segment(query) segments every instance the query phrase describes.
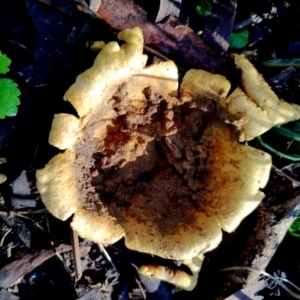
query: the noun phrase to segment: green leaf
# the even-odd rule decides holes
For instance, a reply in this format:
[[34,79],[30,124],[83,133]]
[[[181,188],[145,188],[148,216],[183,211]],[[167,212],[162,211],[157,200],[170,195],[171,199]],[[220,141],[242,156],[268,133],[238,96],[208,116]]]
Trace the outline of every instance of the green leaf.
[[300,238],[300,217],[298,217],[292,224],[288,230],[289,233],[294,236],[298,238]]
[[297,133],[300,133],[300,122],[296,121],[298,122],[294,122],[293,125],[293,131]]
[[294,154],[287,154],[279,151],[275,149],[267,143],[263,141],[262,136],[257,136],[256,138],[259,143],[264,147],[273,153],[277,155],[292,161],[296,161],[299,162],[300,160],[300,155]]
[[182,80],[184,76],[185,75],[181,72],[178,72],[178,80],[181,81],[182,81]]
[[235,48],[239,49],[243,48],[248,44],[249,40],[249,31],[247,28],[243,30],[236,33],[232,33],[230,38],[229,45],[231,48]]
[[11,61],[5,54],[1,53],[1,50],[0,52],[0,74],[6,74],[9,70],[8,66],[9,67],[11,63]]
[[6,117],[7,116],[14,116],[16,115],[18,110],[17,106],[20,104],[20,100],[18,96],[20,95],[20,91],[17,86],[18,86],[13,80],[6,78],[1,78],[0,81],[0,119],[2,119]]
[[298,141],[300,142],[300,134],[286,128],[284,127],[276,126],[272,128],[272,130],[281,135],[293,140]]
[[197,5],[196,8],[197,13],[201,16],[205,17],[210,15],[212,10],[212,7],[210,3],[206,0],[200,0],[200,5]]

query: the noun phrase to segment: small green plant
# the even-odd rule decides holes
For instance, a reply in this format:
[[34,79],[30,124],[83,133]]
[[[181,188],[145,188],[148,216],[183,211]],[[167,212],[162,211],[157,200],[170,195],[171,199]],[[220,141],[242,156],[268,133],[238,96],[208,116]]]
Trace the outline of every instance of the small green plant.
[[[17,106],[20,104],[20,100],[18,96],[20,95],[20,90],[18,89],[18,85],[12,80],[8,78],[0,78],[0,119],[4,119],[7,116],[14,116],[17,114],[18,108]],[[0,52],[0,74],[5,74],[9,71],[9,67],[11,63],[11,60],[4,54]]]
[[209,16],[211,14],[212,8],[211,4],[206,0],[200,0],[200,1],[199,5],[196,6],[196,10],[199,15],[205,17]]
[[248,44],[249,40],[249,31],[247,28],[243,30],[235,33],[232,33],[230,38],[229,45],[232,48],[240,49],[245,47]]
[[298,217],[297,217],[288,230],[288,231],[291,235],[295,237],[300,238],[300,216]]

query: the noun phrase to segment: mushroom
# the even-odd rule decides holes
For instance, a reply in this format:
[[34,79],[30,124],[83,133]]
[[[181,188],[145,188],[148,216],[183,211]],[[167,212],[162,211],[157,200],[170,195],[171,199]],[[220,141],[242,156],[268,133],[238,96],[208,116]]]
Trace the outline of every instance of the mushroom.
[[98,243],[111,244],[124,237],[126,246],[130,249],[159,256],[166,259],[177,260],[186,266],[190,272],[177,268],[171,269],[165,266],[142,265],[139,273],[167,281],[187,290],[192,290],[196,284],[204,253],[217,247],[222,238],[222,229],[228,232],[235,230],[241,221],[259,205],[265,195],[259,190],[266,185],[271,167],[271,158],[269,154],[238,142],[239,130],[233,125],[226,122],[230,115],[216,104],[225,99],[231,85],[225,77],[200,70],[190,70],[185,76],[178,92],[177,68],[171,60],[145,67],[147,58],[143,53],[143,37],[140,28],[122,30],[118,37],[125,42],[121,47],[115,42],[109,43],[102,48],[92,67],[77,77],[76,81],[65,94],[64,99],[70,101],[80,118],[67,114],[58,114],[54,117],[48,143],[64,151],[52,158],[46,166],[36,172],[38,190],[47,209],[57,218],[65,220],[73,215],[71,226],[83,237]]
[[300,106],[295,104],[291,104],[280,99],[277,96],[251,63],[244,57],[242,55],[234,54],[233,57],[234,57],[237,68],[241,70],[241,78],[243,90],[238,87],[228,98],[220,100],[220,104],[231,116],[230,122],[236,125],[240,130],[240,142],[248,141],[265,132],[274,126],[283,124],[300,118]]

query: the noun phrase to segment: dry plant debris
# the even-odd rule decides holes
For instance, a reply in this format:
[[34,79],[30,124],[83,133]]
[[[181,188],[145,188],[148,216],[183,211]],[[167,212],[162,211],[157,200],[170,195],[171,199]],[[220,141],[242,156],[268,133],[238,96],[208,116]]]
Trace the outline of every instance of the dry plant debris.
[[[72,103],[80,118],[61,113],[54,117],[49,139],[49,143],[64,151],[52,158],[45,168],[37,171],[37,186],[45,205],[52,214],[63,221],[73,215],[72,227],[81,236],[98,243],[111,244],[124,237],[126,246],[131,249],[156,255],[168,259],[177,260],[188,267],[190,272],[178,268],[170,269],[164,266],[143,266],[138,270],[143,275],[162,279],[187,290],[193,289],[197,282],[197,275],[201,267],[204,253],[217,247],[222,237],[222,229],[228,232],[234,231],[241,221],[260,204],[265,195],[259,190],[266,185],[271,167],[271,157],[267,153],[239,143],[239,136],[247,134],[246,129],[229,124],[228,119],[236,125],[239,121],[218,104],[225,101],[231,85],[224,76],[212,74],[202,70],[188,70],[179,88],[177,70],[172,60],[146,67],[147,56],[143,54],[143,36],[139,27],[122,31],[117,37],[126,42],[120,47],[115,41],[103,46],[92,67],[79,76],[63,97]],[[249,110],[246,106],[239,109],[244,115]]]
[[[153,23],[148,19],[146,10],[144,10],[132,0],[128,0],[125,2],[121,0],[102,0],[98,13],[101,17],[102,22],[108,23],[110,27],[121,31],[127,28],[140,27],[143,33],[144,41],[145,45],[167,57],[175,61],[177,65],[186,70],[193,68],[200,68],[214,73],[218,71],[225,75],[228,70],[228,66],[231,62],[217,55],[189,26],[185,26],[173,15],[169,16],[165,22]],[[122,7],[122,9],[118,10],[116,15],[116,7]],[[225,22],[229,22],[227,18]]]
[[[27,274],[50,258],[57,254],[72,250],[70,245],[61,244],[54,249],[37,251],[36,253],[26,255],[23,257],[10,263],[10,264],[6,265],[0,269],[0,288],[8,288],[12,286]],[[90,249],[88,245],[80,249],[83,253],[87,253]]]

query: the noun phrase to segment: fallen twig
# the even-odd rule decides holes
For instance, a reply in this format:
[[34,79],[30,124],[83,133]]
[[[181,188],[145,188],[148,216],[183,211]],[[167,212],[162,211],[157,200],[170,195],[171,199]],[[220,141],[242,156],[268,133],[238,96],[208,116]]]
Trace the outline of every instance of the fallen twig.
[[98,243],[98,246],[100,250],[104,255],[109,263],[110,263],[114,270],[115,269],[116,271],[116,268],[111,258],[108,253],[104,247],[101,243]]
[[8,234],[12,231],[12,228],[11,228],[8,230],[7,231],[3,236],[0,242],[0,247],[2,247],[5,239]]
[[[153,48],[144,45],[143,48],[145,51],[150,53],[165,61],[172,60],[158,51],[153,49]],[[176,64],[176,65],[178,69],[179,70],[184,73],[188,72],[185,69],[181,67]]]
[[0,211],[0,215],[2,215],[8,217],[13,216],[17,216],[22,217],[24,215],[31,214],[35,214],[46,213],[49,211],[46,208],[45,209],[41,209],[33,211],[11,211],[7,212],[3,211]]
[[[255,268],[251,267],[237,266],[232,266],[234,267],[229,267],[221,269],[219,272],[226,271],[230,271],[243,270],[252,271],[260,274],[272,280],[276,283],[282,288],[286,291],[293,297],[297,299],[300,299],[300,295],[294,292],[284,284],[282,283],[283,279],[284,278],[278,277],[276,277],[262,270]],[[300,291],[300,288],[290,281],[286,279],[284,279],[284,281],[292,286],[299,291]]]
[[80,280],[80,279],[82,275],[82,268],[81,264],[80,255],[79,241],[77,232],[70,227],[71,233],[71,239],[73,254],[74,261],[75,277],[76,281]]
[[143,299],[147,299],[146,293],[140,281],[141,280],[136,279],[136,282],[142,294],[143,298]]
[[272,167],[276,172],[289,180],[293,183],[298,184],[296,185],[300,185],[300,182],[294,179],[279,169],[273,165],[272,166]]

